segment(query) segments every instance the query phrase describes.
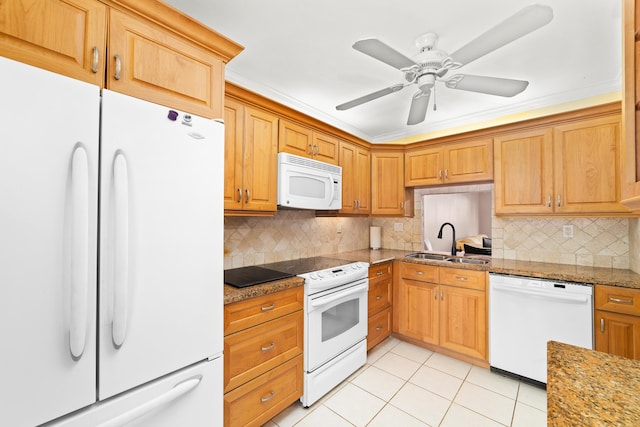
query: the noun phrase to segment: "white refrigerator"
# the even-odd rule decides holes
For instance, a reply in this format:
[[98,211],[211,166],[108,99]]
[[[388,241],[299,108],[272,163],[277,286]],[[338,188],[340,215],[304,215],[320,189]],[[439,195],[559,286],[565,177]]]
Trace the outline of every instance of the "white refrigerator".
[[0,57],[0,425],[13,427],[45,425],[86,427],[101,426],[222,426],[223,274],[223,124],[117,93]]

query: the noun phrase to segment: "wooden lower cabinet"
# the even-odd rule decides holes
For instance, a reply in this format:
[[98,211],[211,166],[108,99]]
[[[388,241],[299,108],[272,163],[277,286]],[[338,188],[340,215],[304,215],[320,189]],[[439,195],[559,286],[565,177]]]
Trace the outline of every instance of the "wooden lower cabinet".
[[595,312],[594,319],[595,350],[633,359],[640,360],[640,290],[613,286],[595,285]]
[[486,292],[476,290],[440,285],[440,303],[439,345],[456,352],[480,359],[487,359],[487,332],[486,323],[487,315]]
[[396,330],[398,334],[429,345],[435,349],[445,350],[465,357],[469,360],[487,362],[488,355],[486,272],[408,263],[400,263],[400,276],[398,284],[398,300],[394,309],[398,323]]
[[303,389],[303,356],[299,355],[293,359],[280,365],[264,374],[224,395],[224,426],[261,426],[290,405],[302,395]]
[[368,322],[367,351],[382,341],[391,334],[392,328],[393,271],[393,263],[390,261],[373,265],[369,269],[368,314]]
[[301,397],[303,392],[303,337],[304,325],[303,302],[303,286],[263,296],[225,305],[224,370],[224,423],[225,427],[244,426],[260,426]]

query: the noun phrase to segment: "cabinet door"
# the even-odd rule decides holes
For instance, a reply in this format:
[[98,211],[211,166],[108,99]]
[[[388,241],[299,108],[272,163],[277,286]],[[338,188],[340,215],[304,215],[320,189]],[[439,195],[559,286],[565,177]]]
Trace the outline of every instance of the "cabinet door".
[[243,196],[243,206],[244,210],[263,211],[277,211],[277,153],[278,131],[278,117],[258,109],[245,107],[244,122],[244,130],[243,181],[244,185]]
[[338,157],[339,145],[339,140],[336,138],[329,135],[318,132],[312,132],[312,158],[315,160],[336,165],[338,165],[339,155]]
[[278,152],[284,152],[304,157],[311,158],[311,154],[313,149],[313,142],[311,129],[299,125],[282,119],[279,125],[278,148]]
[[444,175],[443,168],[444,161],[442,148],[427,148],[405,153],[405,179],[404,183],[406,187],[417,186],[442,184]]
[[401,216],[405,214],[404,168],[404,157],[403,152],[372,152],[371,174],[372,176],[372,206],[371,210],[372,214]]
[[238,210],[242,208],[243,194],[243,184],[242,180],[243,170],[242,164],[243,158],[243,128],[244,121],[243,119],[244,109],[243,105],[231,99],[225,98],[225,113],[224,117],[225,125],[225,150],[224,195],[224,209]]
[[342,167],[342,206],[341,213],[358,214],[365,214],[369,212],[370,186],[370,155],[368,150],[341,140],[340,145],[339,165]]
[[625,212],[629,210],[618,203],[620,199],[619,146],[620,142],[620,119],[618,115],[565,125],[554,128],[555,195],[554,202],[556,212],[567,213],[602,212]]
[[26,0],[5,0],[0,3],[0,49],[2,56],[97,85],[102,87],[104,80],[106,37],[106,6],[95,0],[44,0],[40,1]]
[[357,207],[358,213],[365,214],[370,212],[371,179],[371,162],[369,150],[358,146],[356,150],[354,184],[357,203]]
[[444,183],[459,183],[466,182],[485,181],[493,179],[493,143],[491,139],[448,145],[443,149],[444,165]]
[[494,184],[495,214],[502,214],[549,213],[553,212],[552,200],[553,188],[552,144],[552,132],[549,128],[502,136],[494,138],[494,161],[495,179]]
[[422,341],[427,343],[438,344],[438,301],[437,297],[438,285],[433,283],[429,283],[406,279],[399,280],[399,297],[397,314],[399,323],[398,328],[399,333]]
[[368,314],[371,315],[377,313],[383,309],[391,306],[392,298],[392,275],[375,279],[370,279],[368,294]]
[[208,118],[223,118],[224,82],[224,62],[214,55],[159,27],[115,10],[109,10],[109,35],[106,85],[109,89],[166,106],[176,108]]
[[486,292],[440,285],[440,346],[466,355],[485,360],[487,359],[487,315]]
[[599,310],[595,310],[594,326],[595,336],[595,350],[634,359],[640,359],[640,317],[633,316]]

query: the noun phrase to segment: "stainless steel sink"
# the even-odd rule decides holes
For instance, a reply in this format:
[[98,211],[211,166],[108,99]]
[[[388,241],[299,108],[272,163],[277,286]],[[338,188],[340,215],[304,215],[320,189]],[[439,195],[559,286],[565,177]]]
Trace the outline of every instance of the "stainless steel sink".
[[450,262],[464,264],[472,264],[483,265],[488,263],[489,261],[481,259],[465,258],[449,258],[445,261]]
[[421,253],[412,253],[404,256],[406,257],[420,259],[433,260],[444,261],[448,260],[450,256],[446,255],[438,254],[425,253],[419,252]]

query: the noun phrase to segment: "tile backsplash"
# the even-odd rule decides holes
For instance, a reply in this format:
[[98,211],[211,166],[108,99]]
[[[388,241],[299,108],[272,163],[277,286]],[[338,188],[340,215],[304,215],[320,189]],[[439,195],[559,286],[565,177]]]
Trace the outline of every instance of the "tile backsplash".
[[369,218],[351,218],[343,217],[337,218],[315,217],[314,211],[294,210],[281,210],[273,217],[224,217],[224,246],[225,250],[224,267],[226,269],[335,253],[363,249],[369,247]]
[[[553,218],[549,217],[521,218],[512,218],[494,217],[492,223],[493,257],[529,261],[535,261],[598,267],[630,269],[629,218]],[[573,226],[573,237],[563,237],[563,226]]]
[[[273,217],[225,217],[224,229],[225,269],[369,248],[369,225],[382,227],[381,239],[383,248],[413,251],[420,251],[422,239],[422,206],[418,196],[415,203],[415,214],[413,218],[377,218],[347,217],[333,218],[315,217],[314,211],[290,210],[281,210]],[[510,218],[492,216],[493,257],[498,258],[612,268],[632,269],[640,273],[640,224],[638,219],[618,218],[558,218],[548,217]],[[572,226],[574,237],[563,237],[563,228],[566,224]]]

